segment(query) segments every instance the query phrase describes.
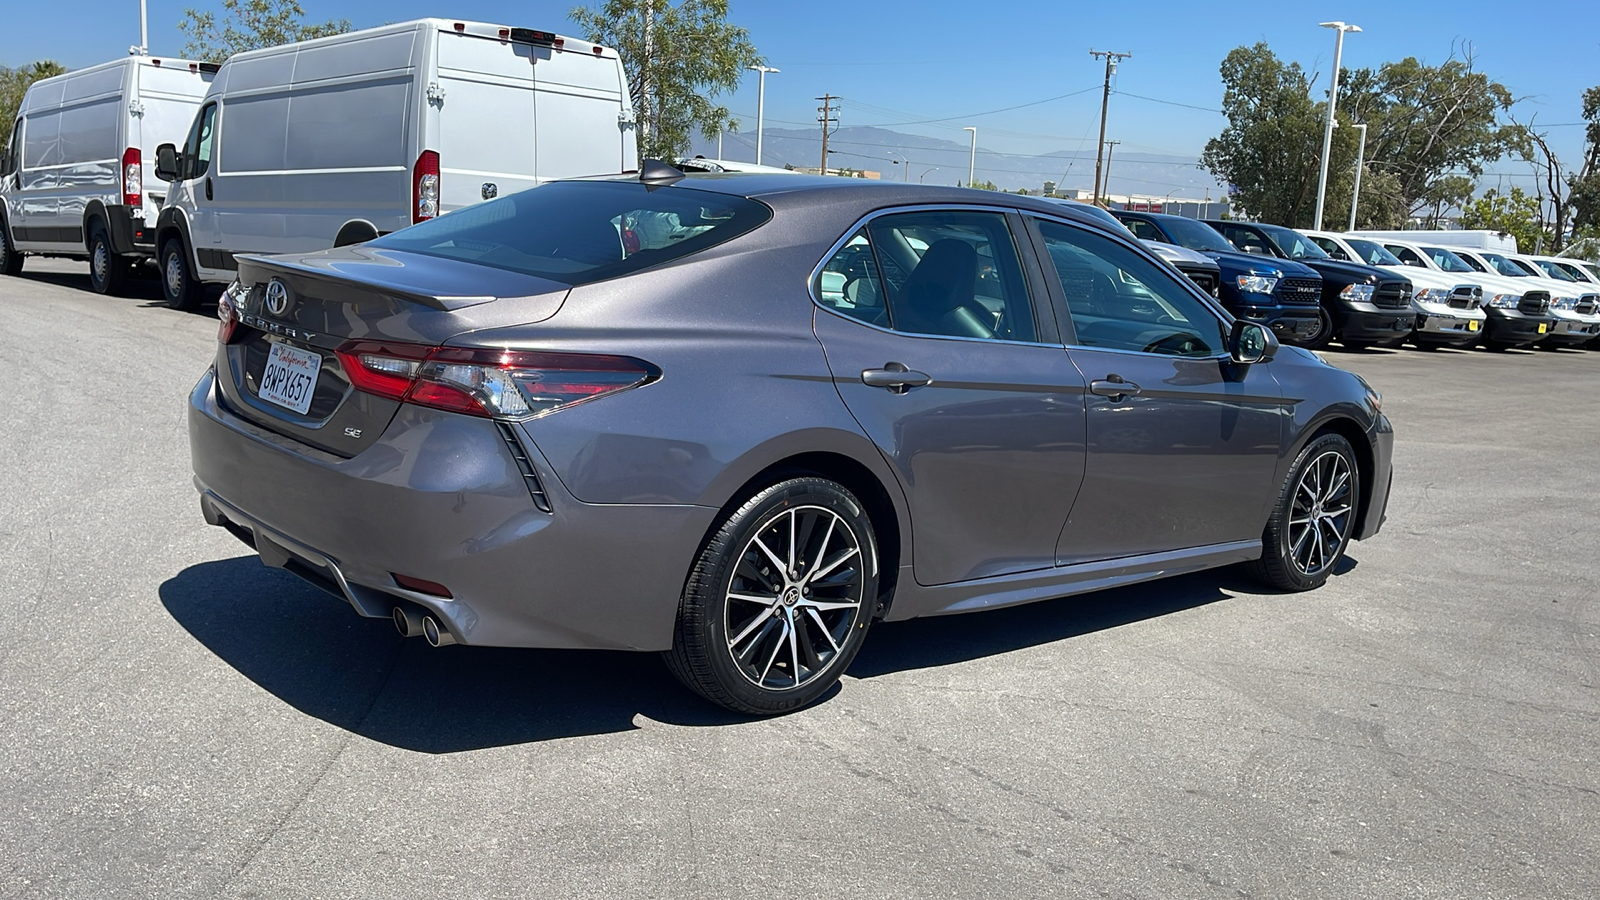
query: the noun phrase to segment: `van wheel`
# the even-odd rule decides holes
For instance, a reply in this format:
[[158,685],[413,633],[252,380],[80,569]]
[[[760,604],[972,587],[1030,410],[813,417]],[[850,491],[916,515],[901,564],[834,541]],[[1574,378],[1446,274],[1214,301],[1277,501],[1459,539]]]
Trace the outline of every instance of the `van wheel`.
[[835,685],[860,648],[870,623],[879,583],[873,525],[859,501],[840,484],[816,477],[799,477],[776,484],[757,493],[724,519],[696,559],[683,595],[672,649],[663,654],[669,669],[689,687],[715,703],[739,712],[769,715],[794,711],[820,698]]
[[201,286],[193,277],[184,243],[181,237],[171,237],[163,244],[160,257],[162,290],[166,305],[175,310],[190,310],[198,306],[202,294]]
[[114,252],[105,229],[103,225],[97,223],[91,226],[89,243],[90,261],[90,286],[96,293],[113,295],[120,294],[123,290],[128,272],[128,266],[122,258]]
[[21,272],[23,264],[23,255],[14,248],[10,242],[7,223],[0,218],[0,273],[9,276],[16,276]]

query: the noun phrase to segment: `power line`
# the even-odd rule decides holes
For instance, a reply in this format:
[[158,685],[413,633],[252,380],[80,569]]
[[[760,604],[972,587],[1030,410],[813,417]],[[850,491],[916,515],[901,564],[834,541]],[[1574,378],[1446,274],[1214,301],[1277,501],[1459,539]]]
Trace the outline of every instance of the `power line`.
[[1222,110],[1213,108],[1149,97],[1122,91],[1118,89],[1113,92],[1120,96],[1125,96],[1165,105],[1180,107],[1202,111],[1223,114]]
[[[882,124],[907,125],[950,122],[1007,112],[1057,101],[1090,92],[1095,88],[1092,86],[1087,88],[1052,97],[1006,107],[954,116],[870,125],[862,127],[882,127]],[[850,102],[865,106],[858,101],[852,99]],[[893,114],[891,110],[887,114]]]

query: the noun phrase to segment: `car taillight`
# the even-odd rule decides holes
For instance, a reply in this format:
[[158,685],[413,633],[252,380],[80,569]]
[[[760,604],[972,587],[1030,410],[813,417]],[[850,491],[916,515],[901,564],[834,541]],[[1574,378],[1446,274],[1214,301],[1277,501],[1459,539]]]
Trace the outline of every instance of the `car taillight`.
[[248,292],[236,279],[224,292],[219,299],[217,311],[219,322],[217,337],[220,343],[227,344],[231,342],[239,324],[239,311],[242,307]]
[[130,147],[125,149],[122,159],[122,184],[123,204],[132,207],[139,207],[142,202],[142,166],[141,151],[137,148]]
[[436,217],[439,213],[440,205],[440,162],[438,152],[425,150],[419,156],[414,166],[413,175],[413,224]]
[[573,404],[647,383],[660,375],[655,368],[639,360],[621,356],[580,353],[433,348],[386,342],[351,342],[337,351],[349,382],[358,390],[418,405],[477,416],[517,419],[534,417]]

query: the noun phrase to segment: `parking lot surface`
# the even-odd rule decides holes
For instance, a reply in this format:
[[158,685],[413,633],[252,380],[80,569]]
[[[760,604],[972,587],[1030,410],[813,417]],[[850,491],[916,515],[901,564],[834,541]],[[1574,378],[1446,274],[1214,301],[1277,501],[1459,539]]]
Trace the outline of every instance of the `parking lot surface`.
[[429,647],[274,569],[199,516],[183,425],[184,398],[212,357],[215,319],[159,308],[154,281],[129,299],[91,295],[84,264],[30,260],[22,278],[0,278],[0,384],[6,389],[0,477],[0,897],[179,898],[746,896],[1469,897],[1600,896],[1600,503],[1600,352],[1327,352],[1381,389],[1398,434],[1389,522],[1322,591],[1269,595],[1232,568],[1004,611],[876,626],[839,691],[812,709],[770,721],[732,717],[689,694],[652,655]]

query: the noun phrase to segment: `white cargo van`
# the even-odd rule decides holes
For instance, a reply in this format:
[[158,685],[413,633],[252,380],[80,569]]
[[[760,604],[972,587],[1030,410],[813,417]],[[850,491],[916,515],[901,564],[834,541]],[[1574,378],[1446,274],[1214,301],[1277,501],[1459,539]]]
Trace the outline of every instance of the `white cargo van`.
[[10,138],[0,159],[0,273],[17,275],[26,255],[86,258],[91,261],[91,286],[101,293],[118,291],[132,266],[155,254],[155,230],[165,186],[153,177],[155,149],[159,144],[180,139],[219,67],[185,60],[133,56],[34,82],[25,93],[16,121],[1,124]]
[[159,176],[175,182],[161,216],[158,233],[163,288],[168,304],[181,308],[197,302],[200,282],[226,283],[234,278],[234,254],[306,252],[368,240],[427,218],[556,178],[625,172],[638,168],[633,115],[625,72],[615,50],[543,31],[479,23],[426,19],[239,54],[224,62],[181,151],[163,147]]
[[1487,230],[1438,229],[1434,230],[1408,230],[1398,231],[1364,230],[1348,232],[1353,236],[1382,240],[1396,240],[1480,251],[1514,254],[1518,252],[1516,237],[1507,233]]

